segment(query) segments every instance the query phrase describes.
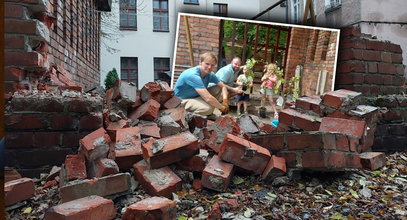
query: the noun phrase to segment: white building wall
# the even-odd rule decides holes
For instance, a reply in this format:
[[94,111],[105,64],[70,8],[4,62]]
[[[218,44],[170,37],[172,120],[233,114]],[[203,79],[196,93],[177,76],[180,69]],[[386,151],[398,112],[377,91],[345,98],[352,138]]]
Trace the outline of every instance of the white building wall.
[[[138,57],[138,85],[140,89],[146,83],[154,80],[154,68],[153,57],[169,57],[171,65],[174,49],[175,37],[178,12],[183,12],[200,14],[213,15],[214,3],[228,4],[228,17],[244,18],[248,19],[253,17],[276,2],[277,0],[268,1],[264,0],[199,0],[199,5],[184,4],[182,0],[169,0],[169,32],[153,32],[153,23],[152,0],[147,0],[137,1],[138,12],[137,19],[137,31],[119,30],[119,5],[118,0],[112,2],[112,18],[113,24],[119,33],[117,41],[106,41],[111,48],[115,48],[117,52],[109,52],[107,47],[102,44],[101,53],[101,85],[103,85],[108,71],[112,70],[112,68],[116,68],[120,78],[120,57]],[[262,16],[259,20],[267,20],[276,19],[281,16],[280,20],[273,20],[271,21],[284,22],[285,16],[285,8],[278,6],[272,11]]]

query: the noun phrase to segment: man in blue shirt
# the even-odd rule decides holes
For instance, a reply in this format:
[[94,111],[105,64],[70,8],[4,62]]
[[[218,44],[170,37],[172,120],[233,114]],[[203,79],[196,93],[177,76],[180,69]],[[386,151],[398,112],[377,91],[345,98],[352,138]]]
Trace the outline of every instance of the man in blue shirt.
[[[197,66],[186,70],[182,72],[175,85],[174,90],[174,95],[182,99],[181,105],[188,111],[204,115],[211,115],[216,107],[223,113],[227,113],[228,109],[228,105],[221,104],[218,100],[221,98],[222,90],[224,88],[238,91],[240,89],[232,88],[219,80],[213,72],[212,72],[217,62],[216,56],[208,52],[200,55],[200,64]],[[215,86],[208,88],[209,83],[215,84]]]
[[236,94],[241,93],[234,88],[233,89],[235,81],[235,73],[241,70],[241,59],[238,57],[236,57],[232,59],[231,63],[225,66],[218,70],[216,74],[217,78],[225,84],[229,86],[229,87],[222,87],[223,104],[228,105],[228,99],[233,96],[238,95]]

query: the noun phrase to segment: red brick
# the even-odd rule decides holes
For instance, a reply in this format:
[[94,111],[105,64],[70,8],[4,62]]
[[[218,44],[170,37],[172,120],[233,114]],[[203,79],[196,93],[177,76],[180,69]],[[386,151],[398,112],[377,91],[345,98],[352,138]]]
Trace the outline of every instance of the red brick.
[[13,180],[5,183],[4,188],[4,205],[7,206],[23,201],[29,199],[34,196],[35,192],[35,188],[33,180],[28,178],[21,178],[19,179]]
[[322,97],[322,102],[323,104],[334,108],[338,108],[345,104],[345,101],[349,101],[347,100],[353,101],[361,96],[361,93],[356,92],[348,90],[342,89],[338,90],[325,93]]
[[4,38],[4,45],[5,45],[4,49],[20,49],[24,50],[26,46],[24,38],[24,36],[18,36],[6,35]]
[[[152,169],[153,169],[169,165],[175,162],[177,162],[192,156],[198,151],[198,139],[194,135],[189,132],[184,132],[179,134],[156,140],[150,139],[147,143],[142,145],[143,158],[148,161]],[[155,152],[151,149],[155,144],[159,148],[163,147],[161,151]]]
[[357,49],[345,49],[340,51],[338,56],[339,60],[362,60],[363,58],[363,52],[365,52],[365,51]]
[[186,118],[186,110],[182,107],[178,107],[180,108],[176,108],[164,110],[161,113],[161,115],[168,115],[176,122],[180,125],[182,129],[187,128],[188,128],[188,125],[185,118]]
[[322,135],[323,148],[326,149],[331,149],[335,150],[337,145],[336,137],[335,133],[323,132]]
[[160,129],[156,123],[150,122],[152,123],[145,123],[141,125],[139,124],[138,126],[140,129],[141,138],[153,137],[154,138],[161,138],[160,133]]
[[86,197],[57,205],[48,210],[44,217],[44,220],[66,220],[87,219],[91,220],[102,219],[113,219],[116,215],[115,207],[112,200],[105,199],[99,196],[89,196]]
[[64,186],[59,188],[62,203],[66,202],[92,195],[105,196],[111,195],[127,191],[129,190],[131,185],[130,178],[130,174],[126,173],[121,173],[112,175],[99,178],[89,179],[76,182],[72,182]]
[[140,98],[137,94],[137,88],[134,84],[120,80],[118,80],[114,83],[113,90],[113,99],[117,101],[120,105],[129,107],[134,104],[139,102],[138,99]]
[[367,61],[375,61],[379,62],[382,61],[381,57],[381,53],[378,51],[374,51],[364,50],[363,53],[363,59]]
[[5,66],[17,66],[30,68],[47,67],[47,60],[44,56],[37,52],[5,52],[4,57],[5,57],[4,62]]
[[101,113],[97,113],[95,114],[89,114],[81,117],[80,122],[80,129],[83,130],[95,130],[102,127],[103,125],[103,118]]
[[295,116],[299,113],[296,110],[288,108],[284,109],[279,113],[279,122],[291,126],[293,125],[294,120]]
[[201,191],[203,188],[201,179],[194,179],[192,185],[193,189],[197,191]]
[[392,54],[387,52],[382,52],[381,54],[382,62],[391,63],[392,63]]
[[181,179],[168,167],[162,167],[158,169],[152,169],[148,163],[144,160],[141,160],[133,165],[136,180],[138,180],[142,186],[145,191],[151,195],[158,196],[171,197],[173,192],[174,193],[182,189],[181,183]]
[[239,126],[236,121],[231,118],[227,116],[222,116],[224,117],[219,117],[213,122],[209,120],[207,122],[207,130],[208,132],[203,141],[204,144],[211,149],[218,153],[220,149],[220,146],[225,136],[225,134],[230,133],[234,135],[239,135],[241,134],[241,130]]
[[254,143],[244,139],[231,134],[226,134],[226,135],[221,145],[219,154],[218,154],[221,159],[227,162],[229,162],[237,166],[260,175],[264,170],[271,156],[268,150]]
[[53,147],[60,146],[61,144],[61,133],[59,132],[34,132],[34,137],[33,146],[38,147]]
[[377,73],[377,63],[373,62],[369,62],[368,65],[368,72],[371,73]]
[[28,130],[37,129],[43,129],[47,127],[47,121],[46,116],[45,116],[41,114],[14,114],[10,115],[5,115],[5,128],[8,129]]
[[31,132],[6,132],[5,137],[5,147],[8,148],[25,148],[32,147],[33,145],[33,133]]
[[360,161],[359,155],[357,154],[347,153],[349,154],[345,154],[346,166],[346,168],[354,168],[361,169],[362,167]]
[[150,100],[149,100],[140,106],[133,112],[130,114],[129,118],[133,120],[139,119],[151,121],[157,118],[158,116],[158,112],[160,107],[160,103],[152,99]]
[[341,32],[341,37],[345,38],[346,37],[352,37],[352,36],[356,37],[360,37],[362,35],[361,32],[360,28],[358,27],[344,27],[346,28],[342,28],[340,32]]
[[355,72],[364,73],[366,70],[365,64],[364,62],[354,61],[349,62],[349,61],[347,62],[342,62],[338,63],[338,72],[341,73],[346,73]]
[[326,115],[324,116],[329,117],[336,118],[349,119],[352,117],[343,112],[339,110],[337,110],[335,111],[330,113],[326,113]]
[[[186,119],[188,122],[188,126],[192,132],[192,130],[195,130],[195,128],[203,128],[207,127],[207,118],[203,116],[198,114],[188,113],[187,112]],[[174,97],[176,97],[175,95]]]
[[84,179],[88,178],[87,177],[87,172],[86,168],[85,159],[83,155],[78,154],[76,155],[67,155],[65,161],[64,166],[66,174],[67,180]]
[[391,59],[392,63],[396,63],[400,64],[404,61],[403,60],[402,54],[396,54],[392,53],[391,55]]
[[367,84],[374,84],[379,85],[383,84],[383,75],[371,74],[366,74],[364,78],[364,83]]
[[258,126],[260,130],[261,131],[265,133],[272,133],[277,132],[277,127],[275,127],[272,125],[263,123],[259,123],[261,124],[258,124]]
[[[111,139],[114,140],[116,139],[116,135],[118,131],[118,130],[129,127],[130,125],[130,120],[121,119],[121,120],[114,122],[108,122],[108,126],[106,126],[106,129]],[[139,131],[136,133],[140,133]],[[139,130],[138,127],[137,129]]]
[[168,100],[166,101],[162,107],[164,107],[165,109],[178,108],[176,107],[180,106],[182,100],[179,98],[175,96],[172,97]]
[[233,164],[227,163],[223,161],[216,155],[214,155],[211,159],[208,164],[205,168],[202,174],[202,186],[213,190],[221,192],[226,191],[227,188],[232,177],[234,172],[234,168]]
[[189,158],[183,160],[176,163],[178,169],[180,169],[190,171],[202,172],[204,169],[208,161],[209,154],[207,150],[203,149],[199,149],[199,154],[193,156]]
[[124,128],[117,131],[116,139],[115,144],[115,150],[116,156],[115,160],[118,166],[122,169],[130,169],[133,164],[143,159],[142,155],[141,142],[138,136],[140,132],[138,127],[132,127],[128,128]]
[[277,177],[282,176],[286,173],[286,163],[285,158],[281,157],[277,157],[273,155],[272,156],[262,175],[262,179],[272,180]]
[[386,165],[386,157],[384,153],[380,152],[364,152],[359,155],[361,164],[363,168],[371,170],[376,170]]
[[297,134],[287,135],[287,148],[290,150],[294,150],[313,149],[321,149],[323,148],[322,135],[321,133],[317,133],[313,132],[311,133],[303,133]]
[[394,64],[386,63],[378,63],[378,73],[387,74],[395,74],[397,73],[396,66]]
[[385,50],[385,43],[380,41],[366,40],[366,49],[373,50],[377,50],[381,51]]
[[326,152],[324,153],[325,167],[328,168],[333,169],[337,168],[341,169],[342,168],[346,168],[347,164],[346,163],[346,154],[342,152]]
[[90,133],[88,132],[80,132],[82,133],[74,132],[63,132],[62,135],[62,147],[69,147],[74,148],[74,147],[78,148],[79,146],[79,141],[88,134]]
[[318,96],[312,96],[308,97],[301,97],[295,100],[295,107],[298,108],[305,110],[311,110],[318,114],[320,113],[320,110],[319,105],[321,101],[321,98]]
[[22,178],[21,174],[16,170],[12,168],[6,167],[4,169],[4,182],[6,183],[10,181],[15,180]]
[[319,117],[308,115],[299,113],[295,116],[294,121],[296,127],[304,130],[305,131],[315,131],[319,130],[321,117]]
[[278,151],[283,149],[284,145],[284,135],[282,134],[276,134],[274,135],[264,135],[254,136],[249,139],[252,142],[258,145],[269,150],[270,151]]
[[67,102],[67,107],[69,112],[82,113],[90,113],[91,111],[90,106],[84,101],[86,100],[80,99],[74,99]]
[[22,18],[24,14],[24,9],[22,5],[12,4],[4,4],[4,17],[7,18]]
[[119,173],[119,168],[115,161],[111,159],[105,158],[100,158],[90,163],[89,174],[89,178],[100,177],[101,177]]
[[361,152],[361,147],[362,147],[360,143],[360,139],[359,138],[349,137],[348,136],[350,151],[355,152]]
[[388,42],[387,44],[386,42],[386,47],[387,51],[389,51],[395,53],[402,53],[402,50],[400,45],[395,44]]
[[356,48],[361,49],[366,49],[366,40],[359,38],[341,38],[340,42],[339,43],[340,49]]
[[4,80],[7,81],[20,81],[24,78],[24,74],[25,75],[23,70],[18,68],[10,67],[9,68],[5,68],[4,76]]
[[146,84],[145,84],[141,90],[140,95],[141,100],[145,102],[148,100],[153,99],[159,102],[160,103],[164,103],[168,101],[172,96],[173,98],[173,91],[168,87],[168,83],[166,86],[163,86],[167,88],[162,88],[161,84],[160,83],[154,82],[150,82]]
[[325,117],[323,118],[322,119],[321,124],[320,131],[331,132],[335,132],[348,135],[355,137],[360,138],[365,134],[366,130],[366,123],[363,121],[352,120],[336,118]]
[[140,201],[132,205],[128,206],[122,217],[122,220],[134,220],[155,219],[176,219],[176,211],[177,211],[175,202],[166,198],[160,197],[150,197],[152,198],[147,198]]
[[302,167],[305,168],[323,168],[325,167],[324,154],[323,152],[306,152],[302,153],[301,162],[302,160]]
[[99,128],[99,129],[89,134],[82,139],[80,141],[80,148],[79,150],[81,154],[85,155],[85,156],[88,160],[92,161],[99,158],[103,158],[107,157],[107,153],[109,152],[111,139],[107,133],[103,128]]
[[27,34],[31,34],[36,35],[37,33],[37,28],[38,24],[36,23],[39,21],[31,20],[5,20],[4,25],[5,30],[4,28],[5,33]]
[[337,150],[342,151],[349,151],[349,142],[347,136],[343,135],[338,135],[336,136]]

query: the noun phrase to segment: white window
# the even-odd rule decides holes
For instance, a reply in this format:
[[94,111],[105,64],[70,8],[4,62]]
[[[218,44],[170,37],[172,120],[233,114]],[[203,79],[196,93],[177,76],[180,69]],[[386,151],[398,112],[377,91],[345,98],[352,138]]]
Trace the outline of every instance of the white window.
[[325,9],[327,10],[336,8],[340,6],[341,4],[341,0],[325,0]]
[[300,1],[298,0],[292,0],[292,13],[293,23],[298,23],[300,20]]

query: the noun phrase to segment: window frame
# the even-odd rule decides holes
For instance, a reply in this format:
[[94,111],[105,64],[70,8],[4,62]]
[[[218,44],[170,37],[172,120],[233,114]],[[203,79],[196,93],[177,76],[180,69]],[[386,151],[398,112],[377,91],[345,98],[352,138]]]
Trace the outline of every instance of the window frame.
[[341,8],[342,2],[341,0],[325,0],[325,13],[328,13],[336,10],[340,8]]
[[[139,80],[138,73],[138,57],[120,57],[120,79],[127,82],[131,82],[135,83],[138,88],[138,78]],[[133,82],[131,79],[131,74],[129,73],[134,70],[135,72],[135,78]],[[132,62],[130,61],[135,60],[135,68],[132,68],[131,66]],[[128,64],[125,66],[122,65],[124,59],[127,59],[127,61],[124,61]],[[127,75],[127,77],[125,80],[122,76]],[[126,71],[126,75],[125,73]]]
[[[222,3],[213,3],[214,8],[213,13],[214,17],[215,16],[227,17],[228,15],[228,4]],[[221,12],[222,7],[223,8],[222,6],[225,6],[225,9],[226,13]],[[215,8],[217,8],[219,12],[215,12]]]
[[[169,24],[169,0],[153,0],[153,31],[156,32],[168,32],[170,31]],[[156,29],[154,22],[156,17],[154,14],[156,12],[160,13],[158,14],[165,13],[166,13],[167,20],[166,18],[167,24],[167,29],[162,29],[163,25],[162,17],[160,16],[158,17],[160,21],[160,29]],[[165,2],[163,1],[167,2],[167,9],[162,9],[161,6],[161,2]],[[159,2],[159,9],[154,8],[154,2],[157,1]]]
[[[293,23],[299,23],[300,21],[300,9],[301,7],[300,0],[293,0],[291,1],[292,7],[291,6],[292,10],[292,15]],[[295,15],[297,15],[297,19],[296,17]],[[304,6],[305,8],[305,5]]]
[[[134,0],[134,7],[131,7],[128,3],[125,7],[122,3],[125,1],[120,1],[119,6],[119,26],[120,30],[137,30],[138,23],[137,22],[137,0]],[[128,12],[125,13],[126,17],[126,21],[128,26],[124,25],[122,25],[121,20],[122,11],[125,11],[123,10],[134,11],[135,17],[135,26],[129,26],[130,21],[129,16],[130,16]],[[133,0],[128,0],[129,2]]]
[[[158,80],[162,80],[160,79],[159,79],[158,75],[160,72],[164,72],[172,70],[171,69],[171,62],[170,57],[155,57],[153,58],[154,74],[154,81]],[[166,61],[163,60],[168,60],[168,68],[165,66],[164,65]],[[156,65],[156,60],[158,60],[160,64],[158,68]],[[157,74],[157,78],[156,76]]]
[[184,4],[193,5],[199,5],[199,0],[184,0],[183,2]]

